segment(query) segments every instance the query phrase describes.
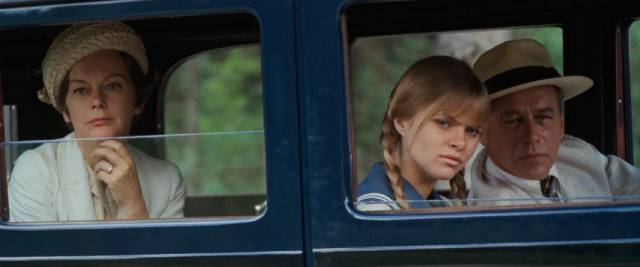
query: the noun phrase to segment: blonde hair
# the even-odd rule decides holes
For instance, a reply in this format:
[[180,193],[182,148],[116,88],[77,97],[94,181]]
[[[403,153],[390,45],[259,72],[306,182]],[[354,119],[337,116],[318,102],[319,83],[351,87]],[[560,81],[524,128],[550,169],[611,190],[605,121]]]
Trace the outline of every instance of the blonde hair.
[[[433,56],[421,60],[411,65],[398,82],[391,93],[387,109],[384,115],[382,131],[380,141],[383,147],[384,165],[396,202],[404,209],[408,208],[407,200],[403,190],[403,181],[397,160],[402,141],[401,136],[396,129],[393,122],[395,118],[409,118],[424,109],[431,108],[431,114],[427,114],[426,118],[442,110],[460,110],[464,111],[470,109],[478,113],[481,120],[485,121],[488,114],[488,97],[487,92],[482,83],[473,72],[471,68],[464,62],[449,56]],[[452,198],[463,199],[467,192],[464,180],[463,169],[450,180]]]

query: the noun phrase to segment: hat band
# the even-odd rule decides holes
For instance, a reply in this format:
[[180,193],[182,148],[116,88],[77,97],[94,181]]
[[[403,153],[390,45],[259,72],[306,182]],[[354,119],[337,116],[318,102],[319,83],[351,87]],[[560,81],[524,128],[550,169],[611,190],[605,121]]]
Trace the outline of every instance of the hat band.
[[496,75],[486,80],[484,83],[489,94],[491,94],[522,84],[539,80],[561,77],[554,67],[549,67],[529,66],[527,67],[522,67],[513,69]]

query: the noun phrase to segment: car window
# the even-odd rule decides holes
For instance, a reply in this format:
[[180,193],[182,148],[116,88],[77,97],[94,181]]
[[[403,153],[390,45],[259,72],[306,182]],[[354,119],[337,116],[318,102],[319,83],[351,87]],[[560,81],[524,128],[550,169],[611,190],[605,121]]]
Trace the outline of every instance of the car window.
[[[131,126],[125,128],[128,134],[109,135],[76,135],[77,131],[82,130],[80,117],[87,117],[86,124],[96,129],[106,125],[111,113],[98,116],[90,111],[71,110],[68,114],[38,100],[37,91],[42,88],[42,73],[39,68],[51,41],[70,25],[60,25],[10,29],[5,36],[9,45],[0,58],[3,71],[2,81],[4,97],[3,118],[4,132],[2,173],[6,173],[7,194],[12,221],[28,222],[84,221],[120,218],[118,189],[104,179],[105,175],[127,173],[128,177],[136,177],[138,185],[128,186],[143,198],[150,219],[165,219],[201,217],[220,217],[230,219],[245,219],[262,214],[266,209],[266,169],[259,25],[255,17],[248,14],[224,14],[211,16],[175,18],[172,22],[188,34],[176,34],[170,39],[164,38],[166,19],[153,19],[123,22],[137,32],[144,44],[149,64],[148,82],[152,89],[144,100],[136,103],[132,111]],[[123,156],[124,161],[112,160],[110,156],[85,153],[114,142],[112,150]],[[66,96],[107,95],[78,93],[81,89],[88,92],[95,87],[74,85]],[[103,52],[125,61],[125,68],[139,64],[138,59],[108,52]],[[213,24],[233,25],[222,30],[216,27],[200,27],[205,20]],[[19,44],[31,47],[22,51]],[[100,123],[95,121],[94,115],[102,118]],[[79,216],[73,209],[82,210]],[[135,91],[136,98],[143,91]],[[69,104],[69,96],[63,100]],[[101,106],[113,106],[121,102]],[[79,82],[71,79],[70,84]]]
[[629,26],[628,33],[629,48],[628,52],[629,72],[629,87],[630,109],[631,115],[629,119],[632,139],[631,137],[632,148],[631,151],[633,159],[633,164],[640,167],[640,124],[638,120],[640,112],[640,77],[638,73],[640,70],[640,53],[634,48],[640,46],[640,25],[636,20]]
[[164,128],[167,135],[174,135],[182,137],[167,139],[165,143],[167,158],[175,162],[181,169],[187,185],[188,199],[194,204],[187,210],[187,215],[201,216],[214,215],[215,210],[211,210],[211,204],[216,206],[228,216],[250,215],[261,212],[266,206],[264,137],[260,53],[258,44],[210,50],[195,55],[176,67],[168,79],[164,94]]
[[[419,59],[435,55],[448,55],[464,61],[472,65],[481,53],[507,40],[528,38],[536,40],[547,47],[555,67],[562,76],[563,70],[563,47],[562,28],[551,26],[539,27],[436,33],[417,33],[368,37],[360,37],[353,40],[349,50],[349,73],[351,82],[353,130],[355,139],[354,182],[356,196],[358,186],[362,186],[364,179],[376,173],[388,173],[381,163],[384,161],[380,137],[382,129],[382,120],[391,91],[407,68]],[[425,205],[429,207],[517,205],[528,205],[536,203],[544,203],[555,205],[566,202],[577,203],[636,199],[634,196],[613,196],[609,194],[572,196],[557,196],[558,201],[550,201],[546,198],[526,197],[505,199],[498,194],[493,198],[478,198],[469,194],[467,199],[459,201],[449,198],[450,186],[447,181],[438,181],[434,188],[445,199],[407,200],[410,207],[420,207]],[[399,207],[393,199],[378,196],[374,205],[364,205],[356,199],[355,206],[367,210],[394,209]],[[469,180],[469,176],[465,176],[467,189],[476,186]],[[392,182],[385,181],[386,186],[374,185],[380,187],[390,187]],[[366,189],[367,193],[372,184],[368,183]],[[404,186],[405,195],[408,187]],[[466,168],[471,168],[469,163]]]

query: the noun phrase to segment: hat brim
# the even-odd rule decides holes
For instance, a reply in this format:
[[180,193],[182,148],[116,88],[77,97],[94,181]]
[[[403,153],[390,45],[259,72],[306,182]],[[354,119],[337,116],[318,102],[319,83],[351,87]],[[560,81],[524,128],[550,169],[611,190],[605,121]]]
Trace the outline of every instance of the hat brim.
[[539,86],[548,85],[554,86],[561,89],[564,97],[563,102],[578,95],[586,91],[592,87],[593,82],[590,78],[583,76],[563,76],[559,77],[546,79],[534,81],[507,88],[489,95],[489,99],[490,101],[509,94],[526,89]]

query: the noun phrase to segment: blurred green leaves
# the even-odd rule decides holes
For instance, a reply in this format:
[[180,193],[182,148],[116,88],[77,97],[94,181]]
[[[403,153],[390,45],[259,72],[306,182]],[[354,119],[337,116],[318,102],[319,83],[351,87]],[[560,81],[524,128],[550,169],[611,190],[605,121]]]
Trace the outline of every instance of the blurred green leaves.
[[213,50],[196,55],[177,67],[168,81],[165,93],[165,134],[205,133],[201,135],[170,137],[165,140],[168,159],[173,161],[180,167],[186,182],[189,195],[231,195],[266,194],[266,187],[263,125],[262,83],[259,44],[249,46],[244,46]]
[[629,48],[630,97],[631,108],[632,140],[634,158],[632,163],[636,166],[640,166],[640,86],[640,52],[637,51],[640,49],[640,25],[637,21],[632,23],[628,30]]

